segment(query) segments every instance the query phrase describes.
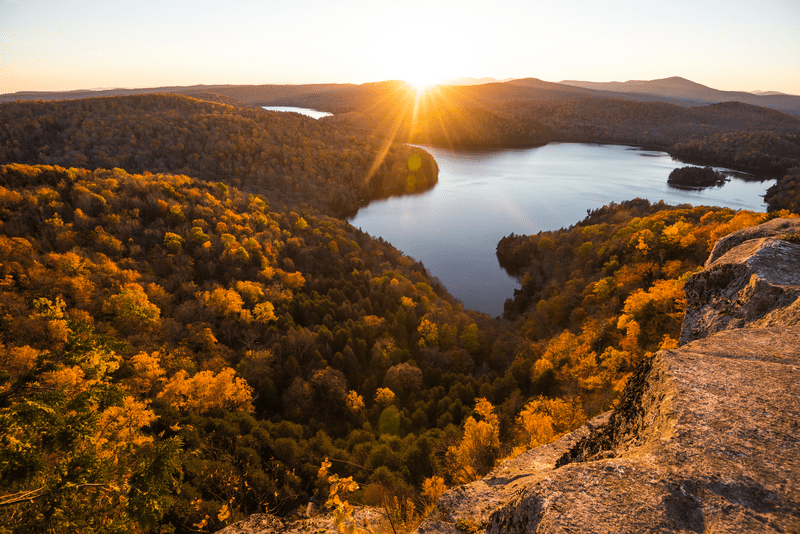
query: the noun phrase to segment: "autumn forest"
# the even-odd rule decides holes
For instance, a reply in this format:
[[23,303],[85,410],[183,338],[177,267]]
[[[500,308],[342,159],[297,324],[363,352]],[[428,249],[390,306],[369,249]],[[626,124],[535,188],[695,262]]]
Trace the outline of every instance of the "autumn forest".
[[[212,532],[257,512],[300,517],[312,503],[332,502],[329,474],[358,483],[348,487],[350,502],[381,508],[397,532],[412,530],[446,488],[481,477],[503,459],[552,440],[612,407],[637,361],[677,344],[685,302],[682,283],[702,266],[716,238],[772,217],[800,214],[800,117],[736,102],[689,108],[662,102],[610,100],[536,92],[535,83],[440,88],[421,95],[399,82],[349,87],[244,92],[150,94],[0,103],[0,532]],[[697,165],[722,164],[778,178],[767,196],[768,213],[631,200],[597,209],[569,228],[532,235],[508,235],[496,245],[499,263],[522,282],[497,319],[464,308],[421,264],[390,245],[351,226],[343,217],[371,200],[426,190],[436,185],[438,169],[432,156],[407,142],[469,149],[506,146],[534,146],[557,140],[656,146]],[[256,106],[276,103],[315,107],[335,114],[318,121],[295,114],[264,111]]]

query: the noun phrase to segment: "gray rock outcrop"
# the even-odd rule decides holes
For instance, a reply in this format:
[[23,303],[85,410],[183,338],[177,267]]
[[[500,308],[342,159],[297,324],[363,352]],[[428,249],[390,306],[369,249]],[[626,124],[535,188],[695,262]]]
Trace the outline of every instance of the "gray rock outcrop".
[[800,246],[777,238],[800,227],[800,221],[777,219],[761,226],[734,233],[718,242],[704,270],[687,281],[687,310],[679,349],[662,351],[640,364],[629,382],[616,409],[555,443],[532,450],[504,464],[483,479],[445,493],[430,516],[418,529],[419,534],[466,532],[509,533],[606,532],[800,532],[800,312]]
[[727,252],[745,242],[750,240],[768,237],[772,238],[792,234],[800,233],[800,218],[776,218],[762,224],[737,231],[732,233],[717,240],[714,245],[711,253],[705,264],[705,268],[709,266]]
[[703,338],[712,333],[731,328],[780,325],[787,326],[800,324],[800,245],[778,238],[800,228],[800,219],[774,219],[768,223],[736,232],[718,241],[703,271],[690,278],[686,283],[687,307],[681,332],[680,343]]

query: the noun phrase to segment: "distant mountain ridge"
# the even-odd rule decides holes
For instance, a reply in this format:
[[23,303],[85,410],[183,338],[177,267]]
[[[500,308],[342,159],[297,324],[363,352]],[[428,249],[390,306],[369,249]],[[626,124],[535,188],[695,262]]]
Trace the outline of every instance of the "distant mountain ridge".
[[643,95],[672,99],[685,105],[700,105],[730,101],[737,101],[748,104],[766,107],[798,115],[800,111],[800,96],[768,91],[760,91],[755,93],[739,91],[723,91],[706,86],[678,76],[653,80],[631,80],[624,82],[599,82],[568,80],[561,81],[560,85],[566,85],[599,91]]
[[782,95],[786,95],[793,96],[789,94],[777,91],[767,91],[755,90],[750,93],[755,94],[761,96],[769,96]]
[[[733,101],[764,107],[800,116],[800,96],[770,91],[745,92],[717,90],[676,76],[657,80],[631,80],[624,82],[599,82],[568,80],[557,82],[547,82],[534,77],[500,80],[488,77],[480,78],[465,77],[448,80],[441,86],[480,86],[481,93],[500,95],[504,98],[551,99],[580,97],[631,100],[642,102],[657,101],[686,106],[696,106]],[[345,101],[350,95],[406,83],[396,80],[361,84],[318,84],[296,85],[285,84],[243,85],[199,85],[184,87],[175,86],[154,88],[86,90],[54,92],[23,91],[14,93],[0,94],[0,103],[18,100],[55,100],[154,93],[176,93],[190,95],[197,93],[217,93],[250,106],[271,105],[298,105],[299,101],[308,100],[310,104],[315,104],[314,99],[320,97],[327,101],[332,94]]]
[[491,77],[473,78],[475,77],[459,77],[457,78],[449,79],[442,82],[442,85],[478,85],[492,83],[500,83],[513,80],[512,78],[501,80]]

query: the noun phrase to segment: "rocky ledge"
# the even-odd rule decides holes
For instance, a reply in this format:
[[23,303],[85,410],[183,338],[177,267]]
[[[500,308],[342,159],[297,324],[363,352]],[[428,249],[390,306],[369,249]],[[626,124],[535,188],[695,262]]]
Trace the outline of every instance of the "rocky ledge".
[[[292,519],[282,519],[270,514],[255,514],[243,520],[228,526],[216,532],[215,534],[314,534],[333,533],[337,532],[333,515],[329,513],[322,513],[308,518]],[[372,529],[376,532],[390,532],[391,526],[380,509],[366,507],[358,507],[353,514],[353,518],[357,527],[364,530]]]
[[530,451],[502,465],[485,478],[443,494],[434,511],[418,529],[419,534],[477,532],[498,533],[615,532],[800,532],[800,261],[800,245],[779,238],[800,229],[800,219],[776,219],[757,227],[736,232],[718,242],[705,268],[686,283],[688,304],[679,349],[662,351],[640,364],[628,383],[617,408],[557,442]]

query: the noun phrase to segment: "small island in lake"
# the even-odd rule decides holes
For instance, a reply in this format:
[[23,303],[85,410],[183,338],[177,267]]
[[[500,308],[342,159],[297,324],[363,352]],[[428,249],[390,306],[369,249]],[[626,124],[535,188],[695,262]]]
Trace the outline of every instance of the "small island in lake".
[[677,168],[672,171],[668,178],[668,184],[674,187],[685,188],[700,188],[723,184],[727,180],[724,174],[713,169],[709,166],[703,167],[688,166],[681,168]]

